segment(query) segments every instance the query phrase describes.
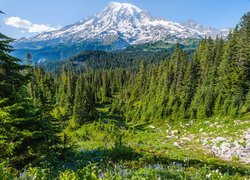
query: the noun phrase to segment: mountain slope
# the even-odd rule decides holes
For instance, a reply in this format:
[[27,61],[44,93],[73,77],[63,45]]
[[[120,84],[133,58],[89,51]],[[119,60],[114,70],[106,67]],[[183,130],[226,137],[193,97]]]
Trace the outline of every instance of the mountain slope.
[[[100,12],[94,16],[88,19],[82,20],[76,23],[55,31],[43,33],[30,38],[23,38],[15,42],[14,45],[15,49],[29,50],[31,49],[37,51],[45,47],[57,46],[63,44],[69,46],[77,44],[81,44],[81,50],[116,50],[125,48],[131,45],[138,44],[161,41],[170,42],[176,42],[180,39],[197,38],[201,38],[207,36],[214,38],[218,35],[224,37],[228,34],[228,30],[219,30],[212,28],[205,28],[201,25],[197,28],[192,26],[189,24],[182,24],[167,20],[155,18],[139,8],[133,5],[126,3],[111,2]],[[94,46],[95,44],[99,44],[99,46]],[[18,54],[24,53],[22,52]]]

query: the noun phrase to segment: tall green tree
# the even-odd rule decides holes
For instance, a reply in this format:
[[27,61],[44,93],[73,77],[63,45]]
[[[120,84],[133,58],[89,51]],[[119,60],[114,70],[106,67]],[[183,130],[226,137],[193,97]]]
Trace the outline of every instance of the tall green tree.
[[75,91],[75,97],[74,101],[73,114],[71,123],[71,127],[75,128],[80,126],[87,122],[94,120],[96,118],[96,114],[94,98],[93,94],[89,86],[83,85],[84,81],[82,76],[81,75],[77,81]]
[[29,65],[33,64],[32,63],[31,59],[31,55],[29,51],[27,54],[26,52],[26,60]]
[[49,149],[51,148],[52,138],[54,137],[55,133],[51,125],[49,118],[44,118],[49,116],[43,108],[34,106],[27,85],[31,78],[29,74],[24,70],[28,67],[19,64],[21,61],[9,55],[12,49],[9,45],[11,39],[1,34],[0,35],[0,68],[1,72],[0,79],[0,160],[16,168],[22,168],[29,163],[34,163],[38,162],[40,158],[47,154]]

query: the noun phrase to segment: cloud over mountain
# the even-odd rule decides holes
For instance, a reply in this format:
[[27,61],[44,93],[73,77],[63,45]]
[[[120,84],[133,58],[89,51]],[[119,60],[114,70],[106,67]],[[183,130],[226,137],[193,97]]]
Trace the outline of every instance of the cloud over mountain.
[[41,33],[51,31],[57,30],[57,29],[61,27],[52,27],[48,25],[42,24],[36,24],[31,22],[31,21],[24,19],[23,19],[19,17],[8,17],[10,18],[6,18],[4,21],[6,25],[23,30],[25,30],[30,33]]

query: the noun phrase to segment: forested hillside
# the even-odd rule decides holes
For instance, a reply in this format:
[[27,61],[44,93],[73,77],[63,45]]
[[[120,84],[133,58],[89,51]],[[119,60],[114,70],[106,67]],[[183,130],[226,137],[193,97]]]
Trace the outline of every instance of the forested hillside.
[[[52,59],[36,63],[34,59],[32,51],[28,53],[32,54],[32,61],[39,66],[49,71],[60,71],[63,65],[73,68],[73,70],[79,72],[83,72],[90,69],[94,70],[95,69],[113,69],[120,68],[133,69],[137,69],[141,61],[148,65],[151,64],[155,65],[160,63],[162,61],[169,59],[175,48],[175,44],[163,42],[159,41],[160,42],[152,43],[140,44],[131,46],[123,50],[115,51],[100,51],[94,50],[84,51],[76,55],[70,57],[63,60],[58,60],[56,61]],[[179,47],[182,49],[190,56],[194,52],[200,41],[199,39],[188,39],[180,41]]]
[[[89,56],[83,53],[73,58],[59,71],[50,72],[34,65],[30,61],[25,65],[19,60],[8,55],[13,49],[8,45],[12,40],[1,33],[0,38],[0,172],[0,179],[11,179],[15,177],[22,179],[99,179],[135,179],[141,177],[152,179],[162,178],[183,179],[189,179],[195,177],[199,179],[210,178],[240,179],[250,177],[249,165],[240,163],[242,161],[227,162],[217,157],[213,154],[203,153],[203,149],[194,149],[196,141],[181,145],[175,141],[172,146],[165,140],[166,136],[165,131],[170,131],[175,127],[181,129],[177,124],[197,121],[197,126],[209,121],[213,122],[213,118],[229,119],[250,117],[250,14],[248,13],[242,17],[241,21],[229,35],[227,40],[206,38],[201,41],[192,56],[184,51],[178,43],[169,58],[153,56],[150,60],[138,59],[129,69],[127,65],[115,65],[125,61],[113,62],[113,58],[127,57],[110,53],[109,55],[103,52],[96,53],[101,61],[102,56],[109,57],[112,63],[105,59],[103,68],[102,63],[91,60],[87,61],[95,68],[84,68],[84,63],[75,72],[75,66]],[[182,129],[171,134],[177,133],[176,140],[180,138]],[[160,127],[158,132],[154,126]],[[190,126],[190,130],[198,131]],[[155,144],[160,139],[161,144]]]

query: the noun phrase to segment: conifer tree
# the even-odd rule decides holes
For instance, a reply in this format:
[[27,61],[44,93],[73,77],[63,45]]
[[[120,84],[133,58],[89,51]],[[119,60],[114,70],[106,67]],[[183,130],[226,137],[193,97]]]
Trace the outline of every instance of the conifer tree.
[[47,114],[44,108],[34,107],[29,95],[27,84],[31,77],[25,73],[28,71],[23,71],[26,67],[19,64],[19,60],[12,57],[8,54],[11,50],[11,47],[7,44],[12,41],[4,35],[0,34],[0,65],[1,73],[0,86],[1,86],[0,97],[0,159],[13,166],[17,168],[22,168],[27,164],[31,162],[36,162],[41,157],[45,155],[48,151],[52,142],[52,138],[55,137],[54,130],[52,130],[50,121],[46,118]]
[[0,90],[1,88],[0,94],[0,98],[8,98],[10,103],[12,101],[14,97],[16,92],[20,89],[20,87],[28,81],[28,77],[19,72],[25,68],[25,66],[18,64],[22,61],[20,60],[9,55],[9,54],[12,50],[12,47],[8,44],[13,41],[12,40],[12,39],[7,37],[4,35],[0,33]]
[[31,55],[29,51],[27,54],[26,52],[26,60],[29,65],[33,64],[32,63],[31,59]]
[[73,114],[71,123],[71,127],[76,128],[82,125],[86,122],[93,121],[96,116],[96,112],[95,108],[94,99],[92,92],[89,87],[85,85],[84,87],[83,82],[83,77],[81,76],[77,81],[75,91],[75,97],[74,101]]

